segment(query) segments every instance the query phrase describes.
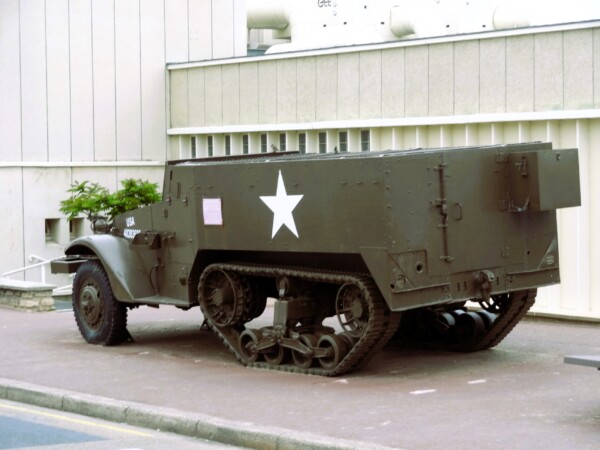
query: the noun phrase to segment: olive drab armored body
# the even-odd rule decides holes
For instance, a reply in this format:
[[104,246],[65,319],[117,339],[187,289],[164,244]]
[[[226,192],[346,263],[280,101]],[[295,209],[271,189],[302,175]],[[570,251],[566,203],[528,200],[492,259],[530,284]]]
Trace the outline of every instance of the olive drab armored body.
[[[167,162],[162,201],[116,217],[110,233],[78,238],[66,249],[66,257],[52,265],[55,272],[75,272],[73,302],[77,324],[86,341],[110,346],[127,340],[127,310],[138,305],[172,305],[186,309],[199,305],[206,322],[243,365],[333,376],[352,371],[376,354],[391,338],[462,351],[486,349],[499,343],[533,305],[538,287],[559,283],[556,209],[580,205],[578,150],[555,150],[546,142],[497,146],[333,154],[278,153]],[[265,313],[268,297],[272,303]]]

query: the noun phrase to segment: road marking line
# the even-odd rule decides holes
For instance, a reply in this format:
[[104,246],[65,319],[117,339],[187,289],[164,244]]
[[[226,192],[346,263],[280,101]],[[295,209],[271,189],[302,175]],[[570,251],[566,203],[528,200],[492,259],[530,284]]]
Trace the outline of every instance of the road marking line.
[[428,389],[430,390],[418,390],[410,392],[410,394],[415,395],[422,395],[427,394],[434,393],[438,390],[432,389]]
[[98,428],[101,428],[133,435],[144,437],[152,437],[152,434],[131,430],[116,426],[102,424],[80,419],[74,419],[63,415],[44,412],[26,408],[9,405],[0,402],[0,408],[18,411],[48,417],[78,424],[86,425]]

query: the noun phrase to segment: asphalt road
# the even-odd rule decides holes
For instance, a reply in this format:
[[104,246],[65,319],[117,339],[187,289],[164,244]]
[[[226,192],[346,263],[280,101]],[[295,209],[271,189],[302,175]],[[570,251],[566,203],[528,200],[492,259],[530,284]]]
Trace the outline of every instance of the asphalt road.
[[483,449],[517,448],[540,449],[598,449],[600,440],[600,372],[591,368],[563,364],[563,356],[570,354],[600,354],[600,325],[524,320],[496,349],[472,354],[460,354],[389,347],[375,357],[364,369],[340,378],[327,378],[249,369],[240,366],[212,333],[199,330],[202,319],[198,309],[185,312],[173,308],[141,309],[130,312],[129,329],[136,342],[114,347],[99,347],[86,344],[79,335],[71,312],[32,314],[0,309],[0,377],[111,398],[176,409],[240,422],[408,449],[455,449],[476,446]]

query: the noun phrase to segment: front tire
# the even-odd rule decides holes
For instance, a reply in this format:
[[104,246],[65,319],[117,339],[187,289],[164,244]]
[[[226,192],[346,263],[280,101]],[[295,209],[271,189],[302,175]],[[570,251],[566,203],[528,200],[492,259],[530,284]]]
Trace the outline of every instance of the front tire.
[[120,344],[127,340],[128,334],[126,327],[127,323],[127,307],[115,299],[106,272],[98,261],[89,261],[81,266],[77,271],[74,279],[72,300],[75,319],[80,332],[83,337],[88,343],[108,346]]

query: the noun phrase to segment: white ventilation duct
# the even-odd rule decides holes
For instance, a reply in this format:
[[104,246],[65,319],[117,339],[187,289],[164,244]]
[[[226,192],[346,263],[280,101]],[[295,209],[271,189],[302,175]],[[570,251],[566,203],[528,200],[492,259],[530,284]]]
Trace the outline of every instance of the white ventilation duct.
[[530,9],[527,4],[522,2],[518,3],[514,1],[506,1],[497,6],[493,14],[493,23],[494,29],[498,30],[528,27],[530,24],[530,15],[531,17]]
[[265,29],[282,30],[288,27],[290,20],[290,6],[288,1],[280,0],[247,0],[247,27],[255,29]]

